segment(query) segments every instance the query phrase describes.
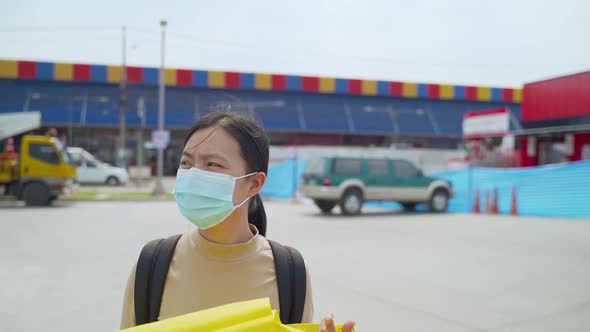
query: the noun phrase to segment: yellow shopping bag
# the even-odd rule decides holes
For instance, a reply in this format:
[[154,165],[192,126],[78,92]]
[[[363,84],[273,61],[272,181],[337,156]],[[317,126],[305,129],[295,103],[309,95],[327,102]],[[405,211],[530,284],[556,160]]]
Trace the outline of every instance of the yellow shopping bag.
[[[233,303],[176,317],[127,329],[123,331],[128,332],[234,332],[249,332],[253,331],[268,332],[317,332],[319,328],[319,324],[300,324],[284,325],[280,322],[280,318],[278,312],[272,309],[269,298],[265,298],[255,300]],[[342,326],[337,326],[336,331],[342,331]]]

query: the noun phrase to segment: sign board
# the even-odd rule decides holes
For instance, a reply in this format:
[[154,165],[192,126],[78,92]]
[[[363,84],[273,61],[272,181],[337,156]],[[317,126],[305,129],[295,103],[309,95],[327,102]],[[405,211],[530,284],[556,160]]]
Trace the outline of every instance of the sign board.
[[492,109],[466,113],[463,120],[463,136],[467,138],[471,138],[495,136],[503,136],[509,133],[510,115],[508,108],[499,108],[497,109]]
[[151,139],[153,146],[157,149],[165,149],[168,145],[170,141],[170,132],[166,130],[156,130],[152,132],[152,141]]

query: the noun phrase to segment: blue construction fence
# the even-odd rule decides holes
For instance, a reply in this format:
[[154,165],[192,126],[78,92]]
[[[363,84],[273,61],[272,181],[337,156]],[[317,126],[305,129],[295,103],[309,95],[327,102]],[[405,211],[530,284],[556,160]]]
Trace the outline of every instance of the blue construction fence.
[[292,198],[296,190],[300,183],[299,181],[303,174],[308,161],[301,159],[296,160],[293,159],[272,165],[269,168],[266,182],[260,194],[265,197],[278,198]]
[[[450,210],[460,212],[472,211],[475,200],[475,193],[479,190],[480,206],[484,209],[487,192],[492,198],[494,189],[498,191],[498,204],[500,213],[509,213],[511,208],[513,188],[516,194],[517,207],[520,215],[563,217],[590,217],[590,161],[580,161],[571,163],[555,164],[535,167],[502,169],[494,168],[480,168],[476,167],[454,172],[439,173],[436,176],[450,180],[453,184],[455,197],[450,203]],[[472,194],[468,193],[472,188]]]
[[[513,190],[516,194],[516,198],[519,215],[558,217],[590,217],[590,161],[580,161],[576,162],[524,168],[506,168],[508,169],[475,167],[460,170],[435,174],[433,176],[446,179],[452,182],[455,195],[449,205],[449,212],[471,212],[475,203],[476,192],[479,191],[480,207],[485,210],[486,202],[486,194],[493,198],[493,192],[497,190],[499,213],[510,213],[513,199]],[[263,196],[279,198],[292,198],[307,163],[305,160],[289,160],[270,167],[267,181],[262,191]],[[396,203],[385,203],[376,205],[391,208],[400,208]]]

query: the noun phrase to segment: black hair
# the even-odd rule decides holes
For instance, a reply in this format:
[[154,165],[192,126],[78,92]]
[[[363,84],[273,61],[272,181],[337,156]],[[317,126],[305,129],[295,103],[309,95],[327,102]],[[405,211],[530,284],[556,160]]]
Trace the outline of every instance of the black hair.
[[[218,127],[223,129],[239,143],[242,158],[246,161],[247,167],[247,173],[259,172],[268,173],[269,155],[269,140],[262,128],[252,119],[244,115],[237,113],[221,112],[215,111],[208,114],[199,120],[190,130],[185,140],[184,145],[185,146],[193,134],[199,130],[214,127]],[[267,221],[264,206],[259,194],[252,198],[249,205],[248,216],[249,222],[254,225],[262,236],[266,236]]]

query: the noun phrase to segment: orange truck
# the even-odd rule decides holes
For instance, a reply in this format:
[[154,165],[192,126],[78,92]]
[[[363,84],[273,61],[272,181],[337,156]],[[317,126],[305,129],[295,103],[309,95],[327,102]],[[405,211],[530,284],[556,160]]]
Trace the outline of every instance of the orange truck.
[[22,112],[20,113],[6,113],[0,114],[0,147],[4,146],[0,153],[0,196],[10,196],[23,201],[28,206],[43,206],[48,205],[62,194],[72,188],[76,173],[76,168],[71,162],[67,153],[58,139],[50,136],[24,134],[41,126],[41,114],[37,112]]

